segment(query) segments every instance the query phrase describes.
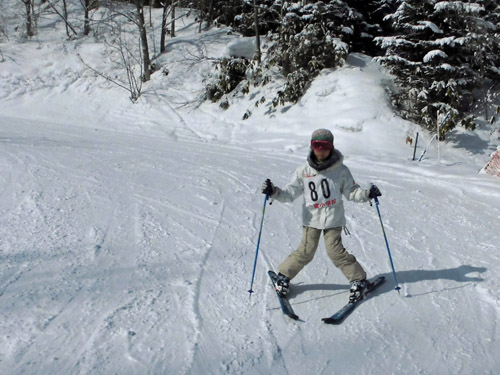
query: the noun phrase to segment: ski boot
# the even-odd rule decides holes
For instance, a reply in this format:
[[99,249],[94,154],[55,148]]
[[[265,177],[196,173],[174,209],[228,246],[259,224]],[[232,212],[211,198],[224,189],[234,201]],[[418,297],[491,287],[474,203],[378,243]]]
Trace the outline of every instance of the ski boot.
[[280,273],[279,273],[276,280],[276,289],[280,296],[284,297],[288,297],[287,296],[289,292],[290,282],[290,278]]
[[367,290],[370,288],[371,284],[367,279],[359,281],[354,281],[351,285],[350,290],[349,303],[355,303],[362,299],[364,296]]

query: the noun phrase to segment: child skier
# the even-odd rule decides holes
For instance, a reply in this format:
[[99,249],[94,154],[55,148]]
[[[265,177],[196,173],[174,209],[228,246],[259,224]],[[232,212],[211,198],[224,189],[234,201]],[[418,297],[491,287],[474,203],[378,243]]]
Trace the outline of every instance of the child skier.
[[303,236],[299,247],[288,256],[278,267],[277,290],[283,297],[288,294],[290,280],[294,278],[313,258],[317,249],[321,233],[324,233],[325,246],[329,257],[336,267],[340,269],[351,284],[349,301],[354,302],[361,298],[369,284],[364,270],[353,255],[349,254],[343,246],[341,236],[342,229],[346,223],[343,204],[342,195],[350,201],[359,202],[365,202],[373,198],[372,193],[381,196],[380,190],[375,186],[368,190],[362,189],[354,180],[347,166],[343,165],[343,156],[333,145],[334,136],[328,129],[318,129],[312,133],[310,152],[306,164],[297,168],[290,183],[283,188],[276,187],[269,179],[264,182],[262,192],[281,202],[291,202],[303,195]]

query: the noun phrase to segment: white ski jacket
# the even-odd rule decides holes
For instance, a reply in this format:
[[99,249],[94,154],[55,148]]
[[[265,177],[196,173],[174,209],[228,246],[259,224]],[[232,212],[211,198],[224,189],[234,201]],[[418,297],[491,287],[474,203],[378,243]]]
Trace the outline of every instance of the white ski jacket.
[[338,150],[334,149],[335,157],[337,161],[327,168],[319,171],[310,166],[310,162],[296,169],[290,183],[283,188],[276,187],[276,192],[270,197],[281,202],[292,202],[301,195],[303,196],[303,206],[302,210],[303,226],[311,227],[319,229],[325,229],[345,226],[346,224],[342,195],[349,201],[360,202],[367,202],[369,199],[369,190],[362,189],[354,180],[350,171],[343,163],[343,156]]

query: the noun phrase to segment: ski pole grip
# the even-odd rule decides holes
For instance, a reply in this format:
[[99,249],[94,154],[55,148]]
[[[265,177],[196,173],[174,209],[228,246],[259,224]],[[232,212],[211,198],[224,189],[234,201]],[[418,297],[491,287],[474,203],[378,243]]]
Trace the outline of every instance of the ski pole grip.
[[376,204],[378,204],[379,203],[375,188],[373,184],[370,184],[370,193],[371,195],[374,199]]

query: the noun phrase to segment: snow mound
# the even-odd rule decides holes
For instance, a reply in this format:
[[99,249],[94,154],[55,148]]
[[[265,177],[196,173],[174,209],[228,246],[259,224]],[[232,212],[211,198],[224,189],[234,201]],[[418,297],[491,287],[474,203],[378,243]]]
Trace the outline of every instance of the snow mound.
[[235,57],[238,58],[242,57],[248,59],[253,59],[256,52],[256,45],[255,38],[246,38],[242,37],[233,41],[228,44],[224,53],[225,56]]
[[430,51],[423,57],[423,61],[424,63],[428,63],[437,58],[440,58],[444,59],[448,58],[448,56],[444,51],[437,49]]

